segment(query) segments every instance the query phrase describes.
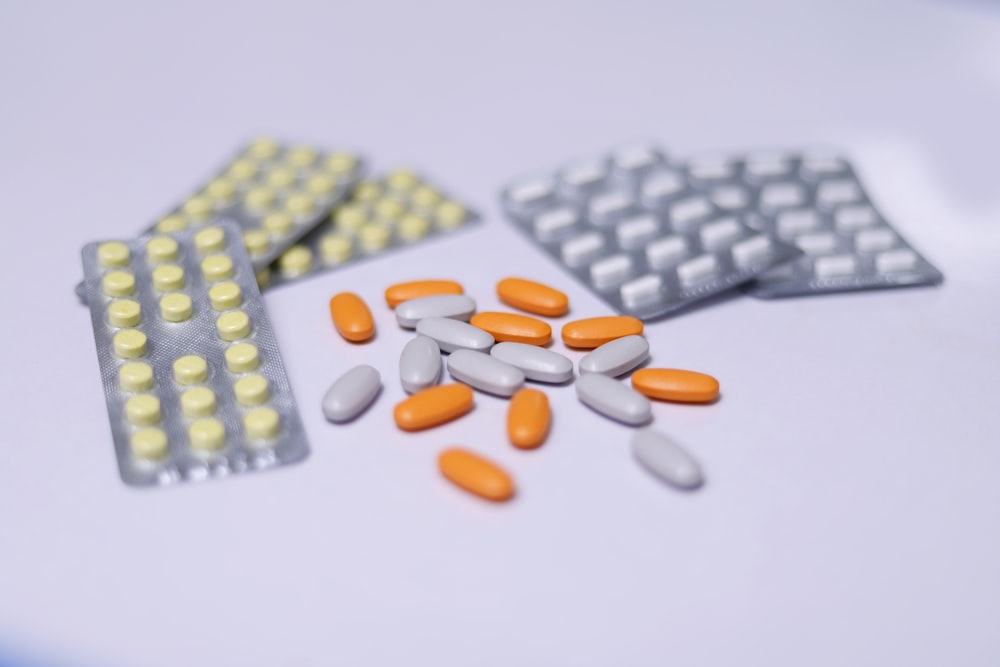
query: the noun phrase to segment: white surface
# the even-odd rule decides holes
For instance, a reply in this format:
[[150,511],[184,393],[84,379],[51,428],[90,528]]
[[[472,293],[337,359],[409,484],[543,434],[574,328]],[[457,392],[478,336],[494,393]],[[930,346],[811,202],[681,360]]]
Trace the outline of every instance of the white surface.
[[[2,392],[6,429],[0,452],[0,648],[105,665],[735,665],[994,665],[1000,662],[1000,482],[1000,391],[1000,242],[996,158],[1000,153],[1000,17],[988,4],[794,2],[757,4],[579,3],[238,4],[4,4],[0,11],[0,182],[4,204]],[[654,363],[710,372],[722,380],[722,400],[709,407],[655,404],[655,424],[689,450],[705,468],[706,487],[685,495],[657,483],[631,459],[628,430],[581,407],[571,386],[546,388],[555,414],[551,440],[538,451],[520,452],[504,442],[504,400],[477,393],[474,413],[437,430],[407,435],[392,427],[391,409],[405,395],[395,380],[399,350],[412,333],[400,330],[380,298],[386,284],[424,276],[458,277],[484,310],[498,308],[493,284],[512,272],[561,286],[570,293],[573,318],[606,311],[498,218],[497,189],[513,176],[648,136],[678,154],[828,146],[845,148],[886,215],[947,274],[944,287],[767,302],[732,297],[648,328]],[[117,477],[87,314],[71,291],[80,274],[79,249],[88,240],[132,235],[194,187],[235,146],[256,132],[362,150],[381,168],[406,163],[425,170],[484,211],[487,224],[444,241],[275,292],[266,297],[314,451],[303,465],[227,481],[152,491],[129,490]],[[481,503],[441,480],[434,463],[440,449],[458,442],[485,453],[515,474],[520,495],[506,506]],[[324,421],[319,401],[334,377],[359,362],[378,367],[387,386],[364,418],[341,428]],[[349,287],[371,303],[379,329],[375,343],[355,347],[339,339],[328,318],[326,299]]]

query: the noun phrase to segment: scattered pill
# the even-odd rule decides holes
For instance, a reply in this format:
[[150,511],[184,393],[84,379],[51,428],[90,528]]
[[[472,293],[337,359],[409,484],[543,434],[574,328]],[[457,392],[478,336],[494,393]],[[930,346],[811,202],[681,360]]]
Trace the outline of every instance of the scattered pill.
[[442,352],[450,353],[462,349],[482,351],[488,351],[494,343],[494,337],[487,332],[477,327],[463,321],[441,317],[431,317],[418,320],[416,327],[417,333],[435,341]]
[[499,342],[516,342],[537,345],[545,345],[551,341],[551,326],[547,323],[529,316],[510,313],[487,311],[475,314],[470,320],[471,324],[488,332]]
[[448,359],[447,366],[450,375],[455,379],[487,393],[506,397],[512,395],[524,385],[525,374],[517,368],[498,359],[482,352],[465,349],[455,351]]
[[573,364],[570,359],[556,352],[533,345],[511,342],[502,342],[493,346],[489,352],[492,356],[521,370],[528,380],[550,383],[559,383],[567,381],[573,377]]
[[136,358],[146,355],[147,338],[145,334],[138,330],[134,329],[125,329],[115,334],[113,338],[113,348],[115,355],[121,358]]
[[173,364],[173,373],[175,381],[182,385],[189,385],[203,382],[207,379],[208,373],[208,366],[207,362],[203,357],[196,355],[185,355],[175,360]]
[[330,314],[336,329],[344,339],[353,342],[363,342],[369,340],[374,336],[375,328],[374,321],[370,309],[360,296],[350,292],[343,292],[333,296],[329,302]]
[[135,279],[133,275],[129,273],[121,271],[111,271],[104,276],[102,280],[102,291],[106,296],[113,297],[129,296],[133,294],[135,290]]
[[541,283],[518,278],[506,278],[497,283],[497,293],[500,300],[511,307],[538,315],[553,317],[559,317],[566,314],[568,310],[568,297],[562,292]]
[[161,459],[168,453],[168,442],[166,434],[161,428],[154,427],[152,428],[143,428],[136,431],[132,434],[130,441],[130,449],[133,456],[140,459],[151,460]]
[[215,418],[209,417],[198,419],[191,423],[188,431],[191,448],[204,452],[210,452],[219,450],[225,445],[226,439],[225,427],[222,422]]
[[385,289],[385,298],[389,307],[395,309],[400,303],[419,298],[437,295],[460,295],[464,293],[463,285],[451,280],[423,280],[395,284]]
[[183,322],[191,318],[193,311],[193,306],[192,301],[188,295],[180,292],[165,294],[160,301],[160,313],[162,318],[166,321],[176,323]]
[[237,373],[243,373],[251,371],[257,368],[260,362],[259,352],[257,346],[251,343],[238,343],[226,349],[224,354],[227,367],[230,372]]
[[278,412],[272,407],[266,406],[253,409],[246,413],[243,420],[244,425],[244,429],[248,438],[256,440],[265,440],[274,438],[278,435],[280,428],[280,417]]
[[600,346],[583,357],[579,363],[579,373],[596,373],[612,377],[617,377],[633,369],[647,359],[649,355],[649,344],[643,336],[631,335],[613,340]]
[[450,448],[439,454],[438,463],[441,473],[450,481],[462,489],[488,500],[499,502],[511,499],[515,493],[514,483],[510,475],[497,465],[478,455],[462,448]]
[[182,411],[187,417],[204,417],[211,416],[216,413],[217,404],[215,395],[213,391],[207,387],[201,386],[188,389],[183,392],[180,399]]
[[394,411],[394,418],[397,425],[401,430],[412,431],[427,429],[454,420],[469,412],[474,407],[473,391],[468,385],[458,383],[431,387],[415,393],[395,406]]
[[634,457],[648,470],[661,479],[681,489],[695,489],[703,484],[703,475],[697,462],[682,448],[667,436],[651,428],[643,428],[634,434],[632,440],[632,449]]
[[401,352],[399,364],[399,373],[402,386],[407,393],[413,393],[435,385],[439,380],[441,372],[441,366],[440,349],[436,341],[424,336],[417,336],[406,344]]
[[395,310],[397,321],[402,328],[414,329],[421,319],[431,317],[442,317],[465,321],[469,320],[476,309],[476,304],[474,300],[463,294],[445,294],[417,298],[400,303]]
[[545,393],[536,389],[524,388],[516,392],[511,399],[507,416],[507,427],[509,439],[514,446],[523,449],[531,449],[539,447],[545,440],[550,427],[551,413],[549,402]]
[[702,403],[714,401],[719,395],[719,383],[717,379],[709,375],[697,372],[677,369],[653,368],[645,368],[632,373],[631,380],[633,388],[648,397],[667,401],[691,403]]
[[380,373],[370,365],[359,365],[346,372],[333,383],[322,398],[322,410],[325,417],[332,422],[345,422],[356,418],[373,402],[381,387]]
[[629,425],[639,425],[651,420],[651,405],[647,398],[614,379],[603,375],[588,373],[578,377],[576,384],[577,395],[581,401],[602,415]]
[[631,335],[641,335],[643,331],[643,324],[639,319],[629,316],[604,316],[578,320],[570,322],[563,326],[561,334],[564,343],[569,347],[584,349],[592,349],[600,346],[615,339]]

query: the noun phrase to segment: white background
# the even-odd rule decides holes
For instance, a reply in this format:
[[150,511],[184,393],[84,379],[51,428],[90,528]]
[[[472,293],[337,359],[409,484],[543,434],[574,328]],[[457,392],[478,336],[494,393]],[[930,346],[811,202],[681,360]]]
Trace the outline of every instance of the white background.
[[[1000,197],[1000,11],[987,3],[789,2],[781,3],[301,3],[9,4],[0,7],[0,181],[3,204],[0,492],[0,650],[87,664],[201,667],[211,665],[995,665],[1000,663],[999,395]],[[496,308],[494,282],[512,272],[555,284],[570,293],[573,318],[607,313],[604,307],[515,234],[499,216],[495,194],[508,178],[638,138],[657,139],[675,154],[819,145],[844,149],[887,216],[947,275],[944,287],[765,302],[739,296],[648,327],[654,364],[703,370],[721,379],[724,397],[712,407],[655,405],[655,423],[684,443],[703,464],[709,481],[702,491],[683,495],[653,481],[629,457],[629,431],[581,407],[570,386],[549,390],[556,417],[550,441],[538,452],[517,452],[503,439],[504,401],[477,393],[474,413],[448,426],[413,436],[395,430],[390,410],[403,395],[394,373],[404,334],[380,299],[387,284],[423,276],[456,277],[486,310]],[[485,225],[444,240],[265,296],[314,450],[305,464],[227,481],[137,492],[118,481],[87,311],[73,297],[84,242],[133,235],[186,194],[241,142],[263,131],[287,139],[362,150],[379,169],[409,164],[436,177],[485,213]],[[465,495],[440,479],[434,460],[442,447],[456,442],[486,453],[517,476],[519,496],[497,507]],[[386,389],[365,418],[344,428],[323,422],[318,399],[337,374],[361,361],[381,369]],[[353,288],[374,306],[379,336],[370,345],[350,346],[335,335],[325,307],[331,293]]]

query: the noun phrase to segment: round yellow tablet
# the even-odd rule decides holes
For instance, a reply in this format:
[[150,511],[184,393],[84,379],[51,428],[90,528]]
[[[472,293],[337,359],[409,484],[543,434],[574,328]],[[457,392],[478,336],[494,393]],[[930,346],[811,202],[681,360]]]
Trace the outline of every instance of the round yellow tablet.
[[99,244],[97,251],[97,255],[98,263],[103,267],[122,267],[128,265],[130,258],[130,253],[128,248],[124,243],[112,241]]
[[365,181],[357,185],[352,195],[354,200],[362,202],[371,202],[377,200],[381,195],[381,188],[378,183],[371,181]]
[[397,228],[399,236],[406,241],[413,241],[426,236],[430,229],[430,223],[427,218],[414,214],[410,214],[403,217],[399,223]]
[[246,153],[248,156],[258,160],[264,160],[272,158],[278,153],[279,149],[278,143],[267,137],[254,140],[248,147]]
[[151,460],[161,459],[167,454],[168,448],[168,443],[166,433],[160,428],[145,428],[139,429],[132,434],[130,441],[130,449],[133,456],[137,458]]
[[178,255],[178,245],[175,239],[165,236],[151,238],[147,243],[146,248],[146,253],[148,261],[155,263],[167,262],[175,260]]
[[239,404],[246,406],[253,406],[258,405],[267,401],[270,395],[269,390],[269,384],[267,379],[261,375],[253,374],[244,377],[236,381],[233,386],[235,395]]
[[279,261],[279,266],[283,275],[290,277],[301,275],[308,272],[312,269],[312,251],[306,246],[297,245],[291,247],[280,256]]
[[115,327],[133,327],[138,325],[141,320],[141,307],[139,303],[131,299],[118,299],[110,303],[108,307],[108,320],[111,325]]
[[180,399],[182,411],[187,417],[205,417],[213,415],[216,411],[217,405],[215,394],[212,390],[206,387],[194,387],[183,392]]
[[312,211],[315,205],[315,201],[312,195],[305,193],[297,193],[287,197],[284,203],[285,210],[294,217],[299,217],[309,215]]
[[414,206],[421,208],[431,208],[438,204],[441,200],[442,196],[438,191],[431,187],[427,186],[421,186],[413,191],[411,195],[411,201]]
[[211,181],[206,188],[206,195],[217,205],[224,205],[233,201],[237,188],[235,183],[231,180],[224,178],[218,178]]
[[291,215],[287,212],[281,211],[276,211],[265,216],[262,222],[262,227],[275,236],[282,236],[288,234],[292,229],[294,225],[294,221]]
[[155,424],[159,422],[161,418],[160,401],[156,396],[149,394],[141,394],[127,399],[125,406],[126,419],[132,424],[142,426],[147,426]]
[[242,304],[242,295],[240,287],[236,283],[230,282],[224,282],[213,286],[208,293],[210,302],[213,309],[219,311],[227,310],[238,307]]
[[358,233],[358,239],[360,247],[366,252],[371,253],[381,251],[388,245],[391,240],[391,230],[386,226],[374,224],[370,224],[361,228]]
[[154,269],[152,273],[152,277],[154,289],[160,292],[164,292],[178,290],[183,288],[185,283],[184,269],[177,265],[164,265]]
[[398,191],[407,191],[412,189],[419,184],[419,177],[412,171],[404,169],[399,169],[391,172],[386,178],[386,182],[389,188]]
[[405,213],[405,207],[401,202],[391,199],[384,199],[375,203],[374,207],[375,215],[379,218],[386,221],[395,221]]
[[238,343],[226,349],[224,354],[227,367],[231,373],[243,373],[251,371],[257,368],[259,364],[259,352],[257,347],[250,343]]
[[334,174],[340,175],[352,171],[355,167],[357,163],[357,158],[353,155],[346,153],[333,153],[327,157],[326,164],[327,170]]
[[224,314],[217,318],[217,331],[220,338],[227,341],[233,341],[245,338],[250,334],[250,321],[248,316],[243,311],[233,311]]
[[450,228],[460,226],[465,222],[466,216],[466,208],[457,202],[448,200],[443,202],[437,207],[435,212],[438,224],[441,228]]
[[315,163],[318,156],[315,150],[307,147],[300,146],[289,148],[285,155],[285,161],[289,164],[297,168],[302,168],[307,167]]
[[315,174],[308,179],[306,185],[306,189],[311,193],[317,196],[322,197],[327,196],[333,192],[336,186],[335,180],[326,174]]
[[252,256],[264,254],[270,249],[270,238],[267,232],[261,229],[248,229],[243,234],[243,241],[248,254]]
[[113,350],[116,356],[120,358],[137,358],[145,355],[147,339],[144,333],[136,329],[125,329],[115,334],[113,338]]
[[189,427],[189,436],[191,448],[202,451],[215,451],[225,446],[226,438],[225,428],[222,422],[217,419],[210,417],[196,419]]
[[222,254],[208,256],[201,263],[202,272],[206,281],[213,282],[231,278],[233,275],[233,264],[232,260],[228,255]]
[[113,297],[128,296],[133,294],[135,289],[135,280],[133,275],[129,273],[121,271],[111,271],[104,276],[102,280],[102,286],[103,292],[106,296]]
[[156,226],[156,231],[160,233],[173,233],[184,230],[188,227],[189,223],[188,219],[184,216],[179,214],[172,214],[166,216],[159,221]]
[[280,420],[278,412],[270,407],[260,407],[249,411],[244,417],[244,426],[247,436],[251,439],[269,439],[274,437],[279,433]]
[[368,217],[365,208],[356,204],[346,204],[338,207],[334,215],[334,225],[338,230],[350,233],[356,231],[368,222]]
[[349,259],[353,251],[353,243],[350,238],[339,234],[332,233],[322,236],[319,242],[319,252],[324,262],[330,264],[340,263]]
[[219,227],[210,227],[197,232],[194,237],[194,244],[199,254],[206,254],[221,251],[225,246],[226,239],[224,230]]
[[259,210],[268,208],[273,205],[275,198],[275,194],[270,188],[262,187],[256,187],[247,191],[244,197],[244,201],[247,207],[252,210]]
[[295,183],[296,179],[296,172],[292,169],[281,167],[276,167],[267,174],[266,180],[268,185],[277,190],[287,189]]
[[232,162],[227,170],[227,176],[231,179],[240,183],[244,183],[253,179],[257,172],[257,165],[254,161],[246,159],[237,159]]
[[182,211],[191,219],[196,220],[204,220],[210,217],[213,209],[213,203],[208,197],[197,195],[188,199],[182,206]]
[[262,289],[266,287],[270,284],[271,276],[271,272],[270,268],[266,267],[256,273],[255,277],[258,287]]
[[193,306],[192,301],[188,295],[181,292],[174,292],[164,295],[160,300],[160,313],[162,318],[166,321],[176,323],[185,321],[191,318],[193,311]]
[[128,362],[121,366],[118,374],[120,387],[125,391],[133,392],[146,391],[152,388],[154,381],[153,371],[151,366],[144,362]]
[[176,359],[173,363],[173,374],[175,379],[178,384],[186,385],[197,384],[205,381],[208,376],[208,366],[207,362],[203,357],[196,355],[186,355]]

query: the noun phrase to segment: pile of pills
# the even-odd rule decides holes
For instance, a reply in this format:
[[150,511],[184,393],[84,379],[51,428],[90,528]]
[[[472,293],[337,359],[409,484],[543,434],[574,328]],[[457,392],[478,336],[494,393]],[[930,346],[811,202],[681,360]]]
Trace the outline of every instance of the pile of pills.
[[[527,382],[561,385],[574,379],[574,363],[566,356],[546,347],[552,339],[552,326],[538,317],[559,317],[568,313],[568,299],[561,291],[523,278],[506,278],[496,285],[500,301],[522,312],[477,312],[476,302],[465,293],[461,284],[448,280],[426,280],[391,285],[385,292],[386,302],[395,312],[398,325],[417,334],[402,348],[398,366],[399,382],[410,396],[396,405],[393,413],[396,426],[403,431],[424,431],[462,417],[474,409],[474,390],[510,399],[507,415],[507,438],[514,447],[527,450],[543,445],[551,425],[551,406],[544,390],[525,386]],[[649,359],[649,346],[643,335],[643,322],[631,316],[605,316],[570,321],[561,328],[561,340],[567,348],[590,351],[579,361],[575,392],[582,403],[603,416],[629,426],[644,427],[653,419],[650,399],[687,403],[710,403],[719,397],[719,383],[709,375],[681,369],[643,368],[631,374],[631,387],[618,380]],[[440,454],[438,461],[441,475],[463,489],[488,500],[503,501],[514,498],[516,484],[509,473],[474,451],[451,447]],[[632,442],[633,455],[646,469],[677,488],[694,489],[704,483],[700,466],[682,447],[665,435],[648,427],[636,430]],[[364,364],[350,369],[332,384],[322,400],[322,411],[330,422],[341,423],[360,417],[380,394],[382,378],[375,368]],[[345,291],[331,297],[329,305],[334,326],[345,340],[358,344],[375,336],[372,312],[358,295]],[[441,384],[441,353],[447,354],[446,367],[454,383]]]

